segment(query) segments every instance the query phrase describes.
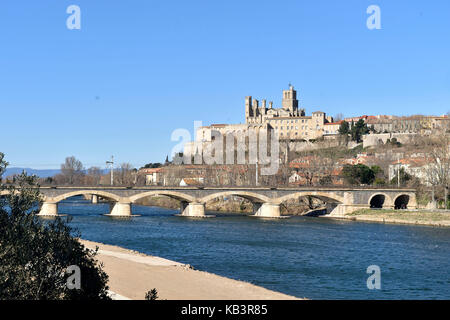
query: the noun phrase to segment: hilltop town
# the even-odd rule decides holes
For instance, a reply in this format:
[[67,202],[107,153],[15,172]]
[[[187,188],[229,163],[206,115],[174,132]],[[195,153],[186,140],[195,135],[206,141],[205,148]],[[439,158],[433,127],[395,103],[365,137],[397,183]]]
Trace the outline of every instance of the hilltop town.
[[[138,173],[145,178],[146,185],[186,186],[219,185],[248,186],[339,186],[343,185],[413,187],[430,191],[422,193],[423,199],[418,198],[421,204],[434,206],[446,197],[450,172],[449,158],[450,150],[450,121],[449,114],[434,116],[415,115],[409,116],[377,115],[363,115],[355,117],[330,116],[322,111],[313,111],[310,115],[306,115],[306,110],[299,107],[296,90],[291,84],[287,90],[283,90],[281,107],[277,109],[272,101],[258,100],[250,96],[245,97],[245,124],[214,124],[197,128],[195,141],[186,144],[183,154],[175,155],[185,160],[182,164],[167,163],[162,166],[149,164],[147,168],[142,168]],[[257,163],[229,164],[225,161],[213,165],[195,161],[197,157],[217,143],[225,150],[229,137],[233,137],[233,151],[240,152],[234,144],[236,140],[244,139],[248,145],[248,137],[252,132],[257,136],[275,136],[279,142],[279,169],[275,175],[267,176],[262,175]],[[249,157],[247,149],[245,156]]]
[[[89,185],[164,186],[218,187],[222,186],[245,187],[346,187],[411,187],[416,189],[418,206],[425,208],[444,208],[450,182],[450,121],[449,114],[434,116],[415,115],[411,116],[376,115],[364,115],[353,117],[331,116],[322,111],[314,111],[308,116],[305,108],[300,108],[296,90],[291,84],[288,89],[282,91],[281,107],[277,109],[272,101],[258,100],[250,96],[245,97],[245,124],[214,124],[197,128],[195,140],[185,144],[183,153],[174,154],[170,161],[168,156],[164,163],[149,163],[138,170],[128,163],[123,163],[115,171],[114,178],[99,168],[94,167],[83,171],[83,165],[73,157],[67,158],[59,175],[41,179],[41,185],[62,185],[66,184]],[[223,202],[218,202],[217,209],[242,211],[251,210],[251,204],[236,198],[232,208],[223,208]],[[276,162],[275,171],[265,175],[263,169],[269,165],[261,160],[261,152],[269,154],[271,162]],[[177,207],[179,203],[163,200],[162,206]],[[262,142],[252,151],[252,138]],[[316,199],[309,199],[308,208],[316,207],[313,203]],[[76,168],[68,173],[63,171],[63,167]],[[7,177],[6,182],[13,181],[15,177]]]

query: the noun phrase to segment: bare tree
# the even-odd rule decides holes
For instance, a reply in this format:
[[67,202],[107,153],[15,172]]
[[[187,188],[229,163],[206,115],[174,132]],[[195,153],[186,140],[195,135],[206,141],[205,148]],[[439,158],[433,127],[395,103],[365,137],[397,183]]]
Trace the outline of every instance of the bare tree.
[[118,180],[118,184],[125,185],[130,185],[134,184],[135,180],[135,174],[133,174],[135,171],[133,167],[130,163],[122,163],[119,168],[118,173],[116,176]]
[[434,146],[430,154],[430,161],[426,168],[426,172],[427,182],[432,185],[433,189],[433,194],[432,198],[433,202],[435,201],[434,196],[434,186],[440,186],[444,188],[444,202],[446,206],[448,194],[448,188],[450,184],[450,136],[443,135],[438,144]]
[[336,114],[333,118],[334,122],[338,122],[344,119],[344,115],[341,113]]
[[99,185],[100,183],[101,178],[102,174],[102,170],[98,167],[92,167],[88,169],[87,174],[84,179],[86,185]]
[[65,183],[74,184],[74,182],[79,182],[80,178],[83,174],[83,166],[82,162],[78,160],[73,156],[65,158],[65,163],[61,165],[61,173],[63,177]]

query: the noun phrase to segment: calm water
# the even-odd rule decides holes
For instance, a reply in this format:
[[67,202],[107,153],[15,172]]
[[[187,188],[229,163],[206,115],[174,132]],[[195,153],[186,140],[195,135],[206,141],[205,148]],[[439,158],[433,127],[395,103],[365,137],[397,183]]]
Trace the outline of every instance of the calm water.
[[[142,216],[126,219],[120,219],[102,216],[110,207],[106,204],[92,205],[78,198],[72,198],[59,204],[59,212],[73,216],[71,224],[81,232],[82,238],[119,246],[193,265],[197,269],[236,279],[244,280],[261,286],[295,296],[316,299],[450,299],[450,229],[446,228],[375,224],[302,217],[280,220],[264,220],[243,216],[220,216],[216,218],[196,220],[173,216],[178,211],[152,207],[134,206],[132,212]],[[382,290],[368,290],[366,286],[367,277],[366,270],[369,265],[378,265],[381,269]]]

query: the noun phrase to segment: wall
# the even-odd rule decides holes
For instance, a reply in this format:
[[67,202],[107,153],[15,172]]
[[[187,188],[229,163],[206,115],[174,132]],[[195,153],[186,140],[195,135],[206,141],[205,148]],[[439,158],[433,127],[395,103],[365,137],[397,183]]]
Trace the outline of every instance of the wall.
[[385,144],[386,143],[388,139],[396,138],[399,143],[405,144],[411,142],[412,139],[416,136],[417,136],[417,133],[384,133],[382,134],[375,134],[363,135],[363,148],[367,147],[374,146],[378,145],[380,140]]

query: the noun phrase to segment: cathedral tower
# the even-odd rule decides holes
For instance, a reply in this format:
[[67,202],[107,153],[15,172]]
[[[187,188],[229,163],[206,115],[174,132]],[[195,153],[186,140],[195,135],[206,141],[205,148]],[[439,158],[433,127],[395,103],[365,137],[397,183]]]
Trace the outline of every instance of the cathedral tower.
[[294,89],[292,85],[289,85],[289,89],[287,90],[283,90],[282,107],[283,109],[287,109],[293,115],[297,113],[298,105],[298,101],[296,95],[297,92]]

